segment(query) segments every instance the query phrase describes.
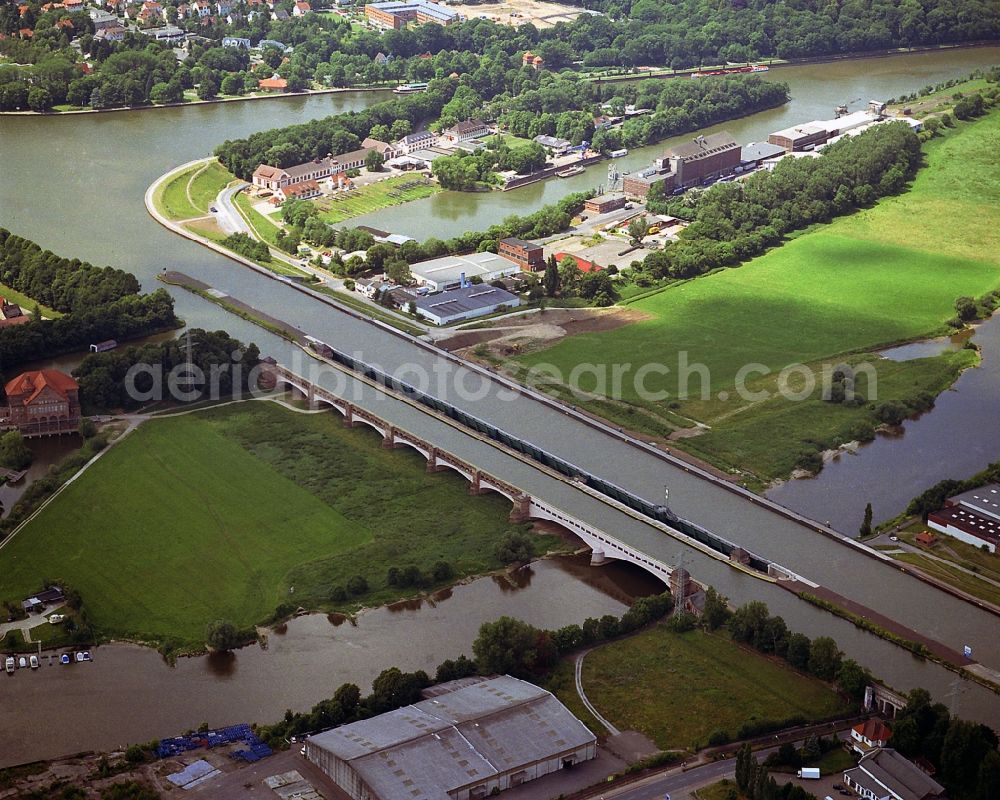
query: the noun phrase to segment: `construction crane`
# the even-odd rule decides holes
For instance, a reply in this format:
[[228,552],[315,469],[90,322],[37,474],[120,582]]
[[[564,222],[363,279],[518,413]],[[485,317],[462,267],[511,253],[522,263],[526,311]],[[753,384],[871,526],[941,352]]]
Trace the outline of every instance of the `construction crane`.
[[607,179],[608,187],[608,191],[614,191],[620,187],[621,181],[621,176],[615,164],[612,162],[608,167]]

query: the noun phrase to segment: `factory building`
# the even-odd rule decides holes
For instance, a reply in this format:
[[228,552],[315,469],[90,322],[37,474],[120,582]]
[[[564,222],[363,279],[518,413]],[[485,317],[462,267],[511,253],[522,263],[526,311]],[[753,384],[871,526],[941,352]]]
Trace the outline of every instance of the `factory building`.
[[596,736],[548,691],[508,675],[486,679],[476,677],[434,686],[427,698],[413,705],[309,737],[305,745],[306,757],[323,770],[354,800],[480,800],[496,793],[596,757]]

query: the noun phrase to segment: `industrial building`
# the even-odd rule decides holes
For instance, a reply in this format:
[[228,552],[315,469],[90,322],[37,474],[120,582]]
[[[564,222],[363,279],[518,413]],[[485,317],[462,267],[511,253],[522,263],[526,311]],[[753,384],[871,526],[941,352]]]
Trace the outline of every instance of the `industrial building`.
[[584,205],[584,209],[589,212],[601,214],[624,208],[626,201],[624,194],[614,194],[608,193],[591,198],[585,201]]
[[305,745],[306,758],[324,770],[352,800],[476,800],[596,757],[596,736],[548,691],[507,675],[488,679],[465,679],[434,687],[434,695],[413,705],[309,737]]
[[420,316],[437,325],[444,325],[488,315],[501,310],[521,306],[521,300],[517,295],[489,284],[473,284],[426,295],[412,295],[405,299],[407,303],[412,302]]
[[380,2],[365,5],[365,13],[369,22],[375,26],[384,29],[402,29],[412,22],[419,24],[430,23],[448,25],[459,21],[463,18],[458,12],[428,0],[413,0],[409,2]]
[[533,242],[514,237],[509,237],[498,241],[498,253],[502,256],[516,262],[522,270],[527,271],[541,270],[545,266],[542,246]]
[[948,499],[941,510],[929,513],[927,517],[928,526],[932,528],[976,547],[985,547],[990,553],[996,553],[1000,542],[1000,484],[991,484],[984,487],[973,489]]
[[428,287],[433,291],[438,291],[457,287],[474,278],[479,278],[485,283],[520,272],[520,267],[517,262],[503,256],[488,252],[463,255],[451,255],[412,264],[410,270],[413,277],[420,283]]
[[641,198],[646,196],[653,185],[662,184],[665,191],[690,187],[734,172],[741,162],[741,148],[728,132],[724,131],[706,136],[702,135],[685,144],[678,145],[666,151],[663,156],[655,160],[652,167],[644,169],[634,176],[626,176],[622,186],[626,195]]
[[843,115],[831,120],[815,120],[772,133],[768,136],[768,143],[782,147],[787,152],[798,151],[815,148],[826,143],[830,140],[863,126],[867,126],[881,119],[881,113],[877,110],[880,106],[873,102],[868,109]]

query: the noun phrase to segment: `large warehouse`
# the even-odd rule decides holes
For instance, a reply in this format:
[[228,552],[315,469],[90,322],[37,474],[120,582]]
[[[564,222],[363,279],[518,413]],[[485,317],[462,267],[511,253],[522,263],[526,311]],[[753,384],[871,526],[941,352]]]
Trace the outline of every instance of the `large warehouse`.
[[411,273],[418,282],[429,287],[433,292],[457,287],[475,277],[479,278],[485,283],[489,283],[500,278],[516,274],[520,271],[520,266],[515,261],[500,255],[488,252],[447,256],[412,264],[410,268]]
[[486,679],[466,679],[436,686],[432,697],[404,708],[312,736],[306,742],[306,757],[325,771],[353,800],[477,800],[596,756],[596,737],[548,691],[507,675]]

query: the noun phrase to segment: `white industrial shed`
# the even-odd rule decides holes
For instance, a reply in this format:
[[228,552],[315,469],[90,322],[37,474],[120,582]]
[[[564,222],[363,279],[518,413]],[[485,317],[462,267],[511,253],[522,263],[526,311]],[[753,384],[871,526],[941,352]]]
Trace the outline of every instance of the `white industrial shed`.
[[306,742],[306,757],[325,771],[353,800],[480,800],[494,791],[510,788],[596,756],[596,736],[548,691],[507,675],[473,682],[466,680],[437,686],[433,697],[388,713],[312,736]]
[[468,281],[475,277],[480,277],[485,284],[503,277],[515,274],[520,271],[519,265],[511,259],[489,252],[471,254],[446,256],[416,263],[410,266],[411,274],[422,284],[426,285],[432,290],[441,290],[453,288],[462,285],[463,279]]

